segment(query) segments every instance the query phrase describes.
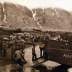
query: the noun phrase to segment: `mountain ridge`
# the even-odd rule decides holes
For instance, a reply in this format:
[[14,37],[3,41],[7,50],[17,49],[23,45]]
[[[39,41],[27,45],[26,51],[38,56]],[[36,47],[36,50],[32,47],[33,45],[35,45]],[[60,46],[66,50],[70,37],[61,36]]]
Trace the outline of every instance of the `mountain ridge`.
[[16,29],[21,28],[22,30],[29,29],[29,30],[34,29],[39,29],[45,31],[49,31],[50,30],[54,31],[58,30],[65,31],[72,31],[72,14],[69,12],[65,10],[57,8],[48,8],[40,9],[42,8],[33,9],[31,10],[24,6],[12,4],[13,3],[7,3],[1,4],[0,2],[0,26],[4,28],[6,27],[7,28]]

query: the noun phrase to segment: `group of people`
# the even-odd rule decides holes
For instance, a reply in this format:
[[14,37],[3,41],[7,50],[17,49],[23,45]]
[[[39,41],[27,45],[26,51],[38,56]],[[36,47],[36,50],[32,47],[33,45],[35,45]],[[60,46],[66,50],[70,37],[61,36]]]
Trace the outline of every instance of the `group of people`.
[[[18,68],[19,70],[17,71],[22,72],[23,72],[23,65],[27,63],[27,62],[24,57],[25,57],[25,50],[23,49],[25,49],[24,45],[24,41],[19,37],[17,37],[15,42],[17,43],[14,45],[17,45],[16,48],[13,53],[13,58],[14,64],[18,65],[20,67]],[[48,55],[46,51],[48,50],[46,50],[47,48],[45,43],[43,43],[39,46],[40,52],[40,57],[42,57],[47,58],[47,54]],[[34,44],[34,40],[33,42],[32,53],[32,61],[33,61],[37,60],[36,49],[35,51],[36,45]]]
[[27,62],[24,57],[24,50],[22,49],[17,49],[14,53],[13,60],[15,65],[16,64],[18,66],[18,70],[19,72],[23,72],[23,66],[26,62],[27,64]]
[[[39,47],[40,51],[40,58],[48,59],[48,49],[47,51],[48,47],[47,49],[47,44],[43,43],[42,44],[41,43]],[[37,59],[37,57],[35,48],[35,44],[33,44],[32,53],[32,61],[38,60]]]

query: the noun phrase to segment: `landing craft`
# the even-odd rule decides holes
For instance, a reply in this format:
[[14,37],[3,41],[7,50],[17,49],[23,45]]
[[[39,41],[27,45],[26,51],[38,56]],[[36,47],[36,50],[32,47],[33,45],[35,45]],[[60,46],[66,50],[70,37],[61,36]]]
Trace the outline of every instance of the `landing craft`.
[[[62,35],[60,34],[59,39],[57,39],[56,37],[54,39],[53,38],[52,39],[51,38],[48,40],[48,42],[47,42],[47,49],[48,51],[47,52],[48,53],[48,60],[56,61],[57,62],[63,64],[69,65],[72,66],[72,38],[71,37],[72,37],[72,33],[67,32],[63,33]],[[60,37],[60,36],[62,36]],[[56,40],[55,39],[56,38]],[[61,32],[62,33],[62,32]]]
[[[53,40],[51,40],[49,44],[48,42],[48,59],[51,60],[58,62],[62,64],[71,65],[72,67],[72,49],[70,48],[70,44],[66,45],[68,43],[64,42],[60,42]],[[55,44],[56,44],[56,45],[55,46]]]

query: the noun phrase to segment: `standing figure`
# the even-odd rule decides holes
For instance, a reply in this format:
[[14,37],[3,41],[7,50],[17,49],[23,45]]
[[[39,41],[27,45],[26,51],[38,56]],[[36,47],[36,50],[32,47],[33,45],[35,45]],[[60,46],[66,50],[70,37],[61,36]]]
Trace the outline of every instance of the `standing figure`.
[[15,63],[17,64],[19,68],[18,69],[19,72],[23,72],[23,66],[25,62],[25,60],[23,56],[23,49],[19,49],[15,51],[14,58]]
[[40,57],[43,57],[43,47],[39,47],[40,49]]
[[48,46],[49,45],[45,44],[44,49],[44,54],[43,55],[44,59],[48,60]]
[[36,57],[35,46],[33,43],[32,54],[32,61],[36,60],[37,56]]
[[22,54],[22,60],[24,64],[28,62],[25,60],[25,52],[22,48],[21,50]]
[[44,43],[41,43],[39,47],[40,49],[40,57],[43,57],[44,53]]

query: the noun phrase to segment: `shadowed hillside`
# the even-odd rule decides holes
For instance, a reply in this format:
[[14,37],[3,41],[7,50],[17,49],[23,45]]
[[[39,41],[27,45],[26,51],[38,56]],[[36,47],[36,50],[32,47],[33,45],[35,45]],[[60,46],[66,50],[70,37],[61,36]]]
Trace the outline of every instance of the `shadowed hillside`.
[[47,8],[43,9],[39,8],[35,9],[32,9],[32,11],[27,8],[28,7],[13,4],[11,3],[7,3],[1,4],[0,2],[0,26],[4,28],[17,29],[28,30],[37,29],[45,31],[69,31],[67,32],[72,31],[72,23],[71,18],[72,20],[72,15],[68,12],[62,9],[56,8]]
[[[31,30],[29,29],[37,28],[32,16],[32,12],[26,7],[24,7],[22,6],[9,3],[3,3],[5,4],[1,5],[2,9],[1,7],[1,13],[2,13],[3,10],[3,14],[1,14],[0,13],[1,17],[1,21],[0,22],[2,21],[1,27],[2,26],[4,27],[7,28],[15,29],[20,28],[24,30],[27,29]],[[3,19],[2,20],[2,18],[3,18]]]
[[54,31],[52,30],[66,31],[71,31],[72,30],[72,26],[71,15],[70,13],[62,9],[54,8],[49,8],[43,9],[39,8],[37,9],[33,9],[34,14],[35,16],[34,17],[37,22],[39,22],[39,23],[43,30],[51,30]]

